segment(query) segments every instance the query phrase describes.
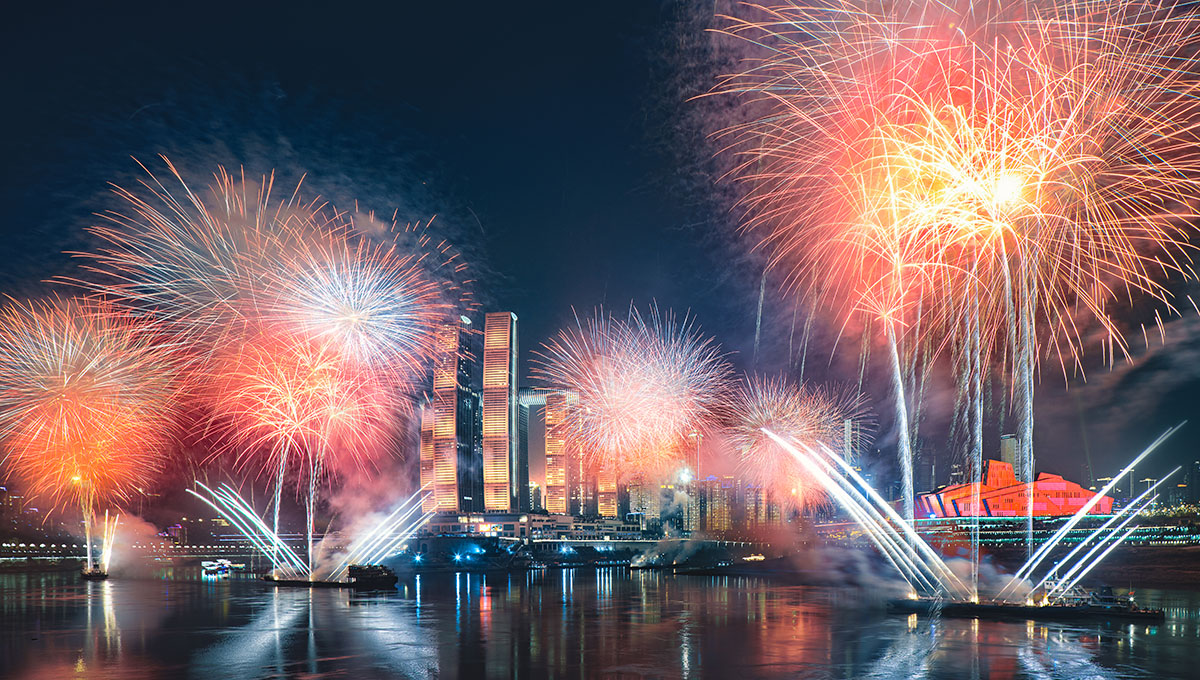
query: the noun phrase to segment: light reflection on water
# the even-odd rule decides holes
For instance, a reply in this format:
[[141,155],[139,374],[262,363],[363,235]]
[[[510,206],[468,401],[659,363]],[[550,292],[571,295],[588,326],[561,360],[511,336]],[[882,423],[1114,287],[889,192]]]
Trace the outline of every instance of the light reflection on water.
[[604,568],[536,571],[522,574],[431,574],[401,582],[396,593],[372,595],[335,590],[274,589],[248,580],[201,580],[194,571],[177,569],[157,579],[80,582],[74,574],[0,574],[0,677],[42,678],[407,677],[662,677],[666,678],[791,677],[836,678],[1195,678],[1194,650],[1200,645],[1200,592],[1138,591],[1139,602],[1167,609],[1165,625],[1077,625],[939,620],[887,616],[855,592],[787,586],[754,579],[667,576],[657,572]]

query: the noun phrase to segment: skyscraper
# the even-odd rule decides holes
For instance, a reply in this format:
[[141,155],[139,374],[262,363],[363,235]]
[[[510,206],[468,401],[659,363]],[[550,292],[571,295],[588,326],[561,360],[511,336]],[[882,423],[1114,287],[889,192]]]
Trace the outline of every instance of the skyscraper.
[[616,473],[611,470],[600,470],[597,475],[597,513],[600,517],[613,518],[618,517],[618,489]]
[[438,354],[434,362],[432,393],[421,406],[420,467],[421,484],[433,493],[422,504],[426,512],[467,512],[479,509],[483,481],[479,451],[474,439],[479,409],[479,394],[470,387],[475,359],[474,344],[475,333],[468,318],[464,316],[456,323],[447,324],[438,330],[436,340]]
[[572,509],[572,487],[576,482],[575,478],[576,466],[572,465],[572,456],[569,450],[566,434],[563,430],[568,408],[568,395],[558,391],[545,394],[545,506],[548,513],[557,514],[579,513],[577,507]]
[[529,432],[530,406],[521,404],[518,398],[517,409],[518,415],[517,440],[516,475],[518,488],[521,492],[519,496],[519,506],[515,509],[521,512],[527,512],[533,510],[532,497],[529,492],[532,487],[529,481]]
[[[521,465],[518,443],[517,352],[516,315],[510,312],[495,312],[486,315],[484,329],[482,409],[482,441],[484,510],[494,512],[517,512],[524,504],[522,498],[527,496],[527,461]],[[520,483],[523,476],[526,484]]]

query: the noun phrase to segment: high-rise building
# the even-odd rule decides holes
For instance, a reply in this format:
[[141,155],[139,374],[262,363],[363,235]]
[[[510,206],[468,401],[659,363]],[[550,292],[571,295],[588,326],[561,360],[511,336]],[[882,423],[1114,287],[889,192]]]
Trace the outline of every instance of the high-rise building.
[[525,492],[520,494],[521,503],[517,511],[526,512],[532,510],[530,503],[531,496],[526,492],[530,488],[529,471],[529,431],[530,407],[520,404],[518,399],[518,435],[516,465],[516,474],[518,487]]
[[596,483],[597,513],[600,517],[611,518],[617,517],[619,508],[618,488],[616,472],[612,470],[600,470],[596,476]]
[[858,452],[861,442],[861,426],[858,422],[851,418],[845,418],[843,421],[843,446],[842,457],[848,465],[855,466],[858,461]]
[[779,504],[775,500],[769,490],[760,485],[746,485],[744,490],[745,516],[746,527],[751,530],[781,525],[782,521],[782,510]]
[[734,526],[734,519],[736,510],[738,485],[737,480],[731,476],[709,476],[702,482],[702,519],[703,529],[707,532],[717,534],[731,531]]
[[702,441],[702,435],[696,431],[689,435],[687,442],[687,450],[685,470],[681,473],[681,480],[684,490],[687,495],[687,502],[681,521],[681,528],[688,532],[696,532],[701,530],[700,513],[701,502],[700,483],[701,476],[700,465],[700,453]]
[[426,512],[468,512],[480,509],[483,482],[480,455],[476,434],[481,398],[471,387],[475,356],[474,348],[476,335],[468,318],[464,316],[457,323],[447,324],[438,330],[436,336],[437,355],[434,362],[432,393],[421,406],[420,461],[420,482],[432,493],[422,504]]
[[554,514],[581,514],[578,508],[578,500],[572,498],[573,487],[577,482],[578,467],[575,463],[566,435],[565,428],[569,399],[566,393],[555,391],[546,394],[544,415],[545,429],[545,501],[547,512]]
[[1000,460],[1010,466],[1015,470],[1021,468],[1018,459],[1019,438],[1013,434],[1006,434],[1001,436],[1000,441]]
[[517,316],[510,312],[495,312],[486,315],[484,329],[482,398],[482,441],[484,509],[490,512],[517,512],[526,504],[528,484],[528,460],[522,460],[518,444],[519,434],[517,388]]
[[661,522],[663,486],[660,482],[644,475],[638,474],[627,485],[630,505],[629,512],[636,517],[641,529],[646,530],[656,527]]

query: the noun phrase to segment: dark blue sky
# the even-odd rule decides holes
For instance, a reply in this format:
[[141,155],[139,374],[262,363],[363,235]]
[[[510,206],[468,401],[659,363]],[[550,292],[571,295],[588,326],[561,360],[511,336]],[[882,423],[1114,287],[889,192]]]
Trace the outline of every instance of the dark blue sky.
[[[276,168],[285,187],[307,174],[306,187],[334,200],[417,221],[438,214],[437,227],[465,251],[481,281],[477,293],[489,309],[513,309],[521,319],[521,345],[528,351],[571,319],[572,307],[586,313],[600,303],[620,311],[633,300],[694,312],[703,329],[717,336],[742,368],[751,364],[760,263],[735,230],[737,221],[705,137],[721,105],[690,102],[722,67],[704,30],[713,12],[692,2],[629,1],[593,3],[400,3],[303,5],[294,3],[105,5],[73,2],[8,11],[0,39],[3,130],[0,199],[3,203],[0,288],[18,297],[44,290],[41,280],[70,270],[68,251],[88,248],[83,228],[110,203],[106,182],[130,185],[139,175],[131,156],[152,164],[162,152],[199,183],[221,163],[259,174]],[[1172,342],[1112,374],[1092,372],[1089,385],[1063,393],[1061,377],[1049,369],[1039,396],[1039,456],[1051,470],[1077,478],[1085,431],[1099,472],[1136,453],[1129,449],[1194,411],[1199,362],[1188,361],[1198,344],[1194,318],[1170,324]],[[760,369],[784,368],[792,308],[770,284]],[[833,324],[817,332],[823,349],[807,362],[809,375],[855,383],[854,357],[828,361]],[[882,447],[890,444],[886,381],[873,384]],[[1191,459],[1196,436],[1186,428],[1161,461]],[[931,433],[949,424],[950,398],[935,393]],[[858,339],[842,346],[840,354],[853,355]]]

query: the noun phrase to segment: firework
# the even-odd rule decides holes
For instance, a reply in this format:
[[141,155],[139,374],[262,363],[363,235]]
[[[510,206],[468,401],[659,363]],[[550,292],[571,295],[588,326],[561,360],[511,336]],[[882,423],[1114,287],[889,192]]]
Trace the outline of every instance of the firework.
[[290,260],[279,275],[279,292],[267,314],[269,321],[277,321],[298,335],[309,338],[334,350],[354,369],[367,369],[388,382],[401,384],[415,377],[422,377],[434,350],[434,332],[446,314],[446,307],[439,302],[440,287],[425,278],[419,255],[402,253],[394,246],[353,245],[344,239],[308,249]]
[[584,454],[589,466],[622,476],[663,474],[677,458],[689,435],[707,427],[716,416],[730,370],[715,342],[701,334],[689,317],[678,322],[670,312],[663,314],[655,307],[645,316],[632,307],[628,318],[622,321],[602,312],[563,331],[537,353],[535,374],[547,387],[576,395],[563,420],[564,438]]
[[[861,430],[864,413],[860,400],[842,397],[822,389],[792,384],[780,378],[749,377],[740,388],[733,401],[731,417],[726,433],[738,454],[740,466],[750,478],[769,490],[786,504],[800,508],[824,504],[828,497],[792,454],[782,448],[763,431],[768,430],[794,442],[813,448],[823,444],[834,450],[843,451],[857,443],[846,439]],[[847,433],[847,420],[851,431]]]
[[151,174],[139,191],[115,190],[128,209],[107,214],[108,223],[91,229],[106,247],[85,257],[99,282],[78,282],[119,302],[133,315],[152,318],[182,346],[190,348],[186,373],[189,395],[208,416],[197,424],[201,437],[216,432],[216,452],[231,455],[238,467],[275,480],[276,530],[283,483],[294,478],[308,504],[309,534],[319,485],[342,472],[369,465],[392,444],[392,421],[408,409],[414,390],[434,352],[434,329],[458,306],[468,304],[459,257],[449,245],[430,236],[429,223],[403,226],[378,220],[372,213],[341,213],[319,199],[302,199],[299,187],[283,200],[273,198],[274,176],[255,181],[219,170],[206,190],[192,190],[171,163],[166,163],[179,197]]
[[[5,447],[7,472],[21,481],[32,495],[48,499],[53,507],[75,504],[82,510],[88,535],[90,568],[90,532],[99,507],[118,504],[144,492],[159,469],[172,440],[175,408],[173,379],[174,347],[133,318],[116,312],[102,303],[58,298],[40,302],[11,303],[0,311],[0,433]],[[106,520],[103,536],[112,538]]]
[[349,470],[366,468],[390,449],[397,413],[397,398],[387,385],[374,380],[372,372],[351,370],[340,354],[330,350],[327,345],[276,335],[255,337],[225,359],[216,361],[220,378],[213,381],[211,397],[218,411],[218,430],[224,450],[233,451],[238,464],[274,477],[276,531],[282,486],[289,470],[297,470],[297,487],[305,490],[310,561],[318,490],[323,480]]
[[[748,103],[751,119],[722,133],[739,160],[733,173],[745,180],[748,222],[794,285],[811,291],[840,314],[858,310],[880,320],[892,355],[906,512],[911,508],[911,467],[902,366],[905,346],[953,347],[964,354],[959,379],[976,402],[982,377],[997,357],[1010,367],[1017,405],[1023,479],[1033,477],[1032,387],[1040,356],[1056,355],[1065,372],[1080,369],[1085,328],[1097,322],[1106,334],[1108,360],[1125,346],[1112,310],[1146,294],[1174,310],[1162,279],[1174,274],[1193,277],[1189,257],[1200,163],[1195,126],[1200,108],[1194,50],[1200,24],[1194,6],[1138,2],[1007,3],[1001,5],[902,3],[895,5],[833,0],[748,8],[749,19],[730,18],[725,32],[761,49],[744,70],[723,80],[716,92],[739,95]],[[973,436],[979,449],[980,407],[973,404]]]
[[402,383],[421,370],[432,352],[433,329],[455,304],[466,304],[461,287],[453,280],[462,270],[456,253],[444,242],[435,243],[426,230],[430,224],[380,227],[373,215],[363,215],[369,234],[356,229],[354,217],[334,210],[319,199],[302,200],[298,188],[285,201],[272,199],[273,175],[256,182],[219,170],[206,195],[192,190],[168,161],[168,169],[187,199],[178,199],[153,175],[142,184],[150,199],[120,188],[115,193],[129,205],[128,214],[108,213],[109,224],[90,229],[107,247],[85,256],[103,281],[87,285],[124,304],[135,313],[150,314],[194,348],[202,361],[230,343],[261,332],[286,331],[336,346],[346,361],[369,365],[383,377]]

